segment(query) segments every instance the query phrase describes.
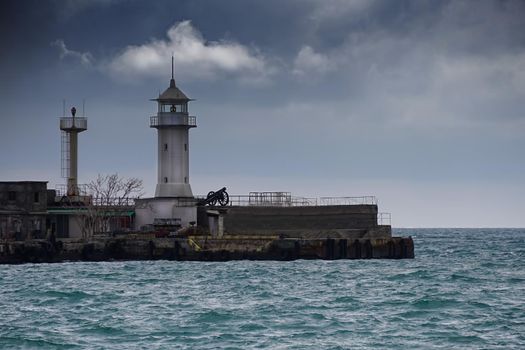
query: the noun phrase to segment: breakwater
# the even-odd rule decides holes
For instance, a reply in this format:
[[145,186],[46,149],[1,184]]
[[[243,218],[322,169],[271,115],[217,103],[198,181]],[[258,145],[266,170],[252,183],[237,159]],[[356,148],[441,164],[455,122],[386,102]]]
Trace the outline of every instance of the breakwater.
[[393,259],[414,258],[414,244],[411,237],[400,237],[361,239],[330,238],[300,239],[265,236],[234,235],[217,238],[209,236],[165,237],[156,237],[152,235],[132,235],[128,237],[104,237],[85,240],[59,240],[55,241],[45,240],[5,241],[0,243],[0,263],[6,264],[75,261],[145,260],[215,261],[244,260],[273,260],[324,259],[328,260],[343,259]]

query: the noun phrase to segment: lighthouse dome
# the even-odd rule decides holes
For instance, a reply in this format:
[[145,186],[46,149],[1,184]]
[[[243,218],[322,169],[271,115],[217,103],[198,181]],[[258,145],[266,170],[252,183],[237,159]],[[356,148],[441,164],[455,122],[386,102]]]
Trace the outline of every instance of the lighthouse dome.
[[175,83],[175,80],[172,78],[170,82],[170,86],[163,92],[161,93],[157,99],[153,99],[154,101],[165,102],[183,102],[192,101],[192,99],[188,98],[185,93],[178,88]]

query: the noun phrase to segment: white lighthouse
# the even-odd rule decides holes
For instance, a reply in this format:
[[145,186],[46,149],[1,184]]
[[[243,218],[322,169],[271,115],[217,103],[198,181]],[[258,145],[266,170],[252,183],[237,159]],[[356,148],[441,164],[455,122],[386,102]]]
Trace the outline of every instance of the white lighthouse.
[[157,115],[150,118],[150,127],[158,129],[158,177],[155,194],[156,198],[193,198],[191,187],[189,181],[189,129],[196,126],[196,116],[189,116],[188,107],[188,102],[192,100],[186,96],[176,85],[173,72],[173,56],[172,59],[172,74],[169,87],[153,101],[157,101],[158,105],[158,110]]
[[154,198],[143,198],[135,200],[135,225],[138,230],[147,229],[152,226],[163,229],[174,230],[181,227],[187,227],[195,223],[197,219],[197,212],[193,195],[190,184],[189,171],[189,129],[196,127],[196,117],[189,115],[187,102],[191,101],[176,85],[173,73],[173,56],[172,58],[172,74],[169,87],[154,100],[158,105],[157,115],[150,117],[150,127],[157,129],[158,138],[157,153],[158,157],[157,184]]

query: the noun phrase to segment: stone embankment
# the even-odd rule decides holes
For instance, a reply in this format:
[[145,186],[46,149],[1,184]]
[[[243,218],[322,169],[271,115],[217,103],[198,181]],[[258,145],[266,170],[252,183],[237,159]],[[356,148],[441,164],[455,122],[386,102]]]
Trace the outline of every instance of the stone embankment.
[[73,261],[150,260],[210,261],[247,260],[277,260],[318,259],[332,260],[337,259],[395,259],[414,258],[414,244],[411,237],[402,237],[359,239],[327,238],[301,239],[265,236],[235,235],[218,238],[202,235],[172,238],[160,238],[153,235],[141,234],[118,237],[104,237],[87,240],[60,240],[54,241],[42,240],[8,241],[0,242],[0,263],[6,264],[27,263],[39,263]]

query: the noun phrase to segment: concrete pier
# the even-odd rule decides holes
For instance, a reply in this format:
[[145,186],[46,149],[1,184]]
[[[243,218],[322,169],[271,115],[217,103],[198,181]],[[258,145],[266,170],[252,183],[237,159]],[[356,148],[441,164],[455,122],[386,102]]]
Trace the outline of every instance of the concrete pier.
[[146,234],[94,239],[88,241],[82,240],[58,240],[53,242],[46,240],[35,240],[0,242],[0,264],[37,263],[45,263],[71,261],[149,260],[208,261],[249,260],[271,260],[322,259],[328,260],[343,259],[395,259],[414,258],[414,244],[411,237],[353,239],[338,238],[298,239],[273,236],[255,236],[227,235],[217,239],[204,235],[170,238],[162,238]]

